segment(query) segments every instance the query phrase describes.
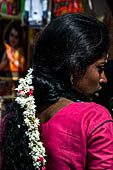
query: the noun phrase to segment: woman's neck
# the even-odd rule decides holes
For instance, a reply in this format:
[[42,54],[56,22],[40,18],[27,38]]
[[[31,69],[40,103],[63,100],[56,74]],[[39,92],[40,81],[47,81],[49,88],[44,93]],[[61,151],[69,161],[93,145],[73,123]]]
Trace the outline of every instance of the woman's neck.
[[69,104],[74,103],[74,102],[68,99],[61,97],[63,98],[61,98],[54,104],[53,104],[47,108],[45,106],[45,109],[37,115],[40,119],[40,122],[43,123],[47,122],[50,118],[54,116],[55,114],[56,113],[64,107],[68,105]]

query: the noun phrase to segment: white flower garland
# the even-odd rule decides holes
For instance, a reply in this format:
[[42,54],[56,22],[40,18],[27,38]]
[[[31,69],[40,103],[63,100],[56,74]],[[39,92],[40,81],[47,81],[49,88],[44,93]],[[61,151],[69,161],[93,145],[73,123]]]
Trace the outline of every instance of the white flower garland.
[[25,78],[20,78],[18,88],[14,89],[17,91],[17,95],[16,99],[15,99],[18,104],[20,104],[21,108],[23,108],[26,110],[23,112],[24,118],[24,122],[28,129],[25,133],[29,138],[29,142],[28,146],[31,150],[31,152],[29,153],[32,157],[33,161],[33,166],[34,164],[35,169],[41,170],[45,170],[46,169],[45,166],[46,161],[44,157],[46,156],[45,153],[45,149],[43,146],[42,141],[41,143],[40,138],[39,127],[40,123],[39,119],[35,117],[36,112],[36,108],[35,101],[33,94],[34,87],[32,85],[32,81],[33,77],[32,75],[33,69],[30,68],[28,71],[28,73]]

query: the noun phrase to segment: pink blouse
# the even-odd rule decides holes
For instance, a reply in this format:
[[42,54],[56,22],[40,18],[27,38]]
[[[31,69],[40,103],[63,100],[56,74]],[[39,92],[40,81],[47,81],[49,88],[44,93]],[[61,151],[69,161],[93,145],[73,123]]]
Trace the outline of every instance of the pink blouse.
[[47,170],[105,170],[105,169],[109,170],[113,170],[113,121],[109,112],[104,107],[94,103],[93,102],[89,103],[83,103],[77,102],[79,103],[73,103],[68,105],[59,111],[47,122],[41,125],[41,137],[45,147],[46,147],[47,161]]
[[[74,103],[68,105],[55,114],[49,121],[41,125],[41,137],[45,147],[46,147],[46,151],[47,157],[46,156],[47,164],[46,170],[106,170],[113,170],[113,122],[109,112],[104,107],[94,103],[82,103],[78,102]],[[2,138],[2,128],[3,119],[0,123],[0,142]],[[2,156],[0,152],[0,170],[2,163]]]

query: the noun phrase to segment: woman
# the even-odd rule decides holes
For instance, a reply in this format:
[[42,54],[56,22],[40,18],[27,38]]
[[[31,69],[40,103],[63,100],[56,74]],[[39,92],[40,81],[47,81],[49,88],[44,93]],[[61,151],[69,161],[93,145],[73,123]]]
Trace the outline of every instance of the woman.
[[18,77],[20,73],[25,71],[25,59],[24,52],[22,46],[22,32],[21,27],[20,27],[18,22],[12,22],[9,26],[6,32],[4,39],[5,52],[4,53],[0,63],[0,71],[6,72],[10,71],[12,73],[12,77]]
[[[30,170],[34,168],[45,170],[45,161],[46,163],[46,169],[49,170],[92,170],[96,169],[100,170],[105,169],[113,170],[113,122],[110,113],[102,106],[88,101],[92,95],[101,89],[101,83],[106,83],[107,80],[104,74],[104,64],[107,62],[109,45],[109,39],[108,32],[104,24],[89,16],[81,14],[65,14],[52,21],[44,30],[41,34],[36,44],[34,55],[33,73],[31,69],[25,79],[21,79],[20,83],[17,89],[17,94],[16,101],[13,107],[8,108],[9,115],[1,122],[2,132],[2,149],[1,147],[2,159],[1,164],[2,170],[11,169]],[[40,122],[36,121],[32,126],[32,121],[36,120],[32,114],[34,112],[40,118],[41,124],[41,139],[46,150],[46,156],[44,159],[45,152],[41,143],[37,143],[34,136],[37,135],[37,141],[39,141],[39,133],[32,129]]]

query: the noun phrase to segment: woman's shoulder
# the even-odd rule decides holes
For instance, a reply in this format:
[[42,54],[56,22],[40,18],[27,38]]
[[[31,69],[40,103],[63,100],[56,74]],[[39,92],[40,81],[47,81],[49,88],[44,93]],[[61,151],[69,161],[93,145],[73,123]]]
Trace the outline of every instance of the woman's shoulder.
[[99,127],[104,124],[109,123],[113,123],[113,121],[111,115],[107,109],[103,106],[100,105],[93,102],[77,102],[70,104],[66,106],[60,111],[58,116],[62,116],[61,115],[65,118],[62,119],[70,121],[72,124],[76,125],[76,127],[84,129],[83,131],[89,134],[95,129]]
[[93,102],[76,102],[70,101],[63,99],[61,99],[61,100],[51,107],[46,110],[42,113],[41,113],[39,118],[41,119],[41,123],[44,123],[51,119],[56,121],[56,119],[65,121],[67,120],[74,123],[78,124],[84,121],[85,122],[93,121],[97,121],[98,120],[102,122],[106,120],[112,119],[110,114],[108,110],[104,107],[100,105]]
[[109,117],[110,116],[111,118],[111,116],[108,110],[106,110],[108,109],[103,106],[94,102],[74,102],[64,107],[67,109],[71,109],[70,108],[74,111],[75,109],[80,110],[81,113],[83,111],[88,112],[88,111],[92,112],[90,111],[94,112],[94,111],[98,113],[99,115],[101,111],[102,112],[107,113],[105,114]]
[[64,117],[66,115],[68,117],[72,117],[74,122],[74,119],[77,123],[77,121],[81,122],[85,122],[87,124],[89,122],[93,124],[95,124],[95,126],[98,126],[99,124],[109,120],[112,120],[112,117],[108,110],[103,106],[95,103],[93,102],[75,102],[66,106],[62,109],[61,108],[59,115],[61,112],[63,116],[64,113]]

